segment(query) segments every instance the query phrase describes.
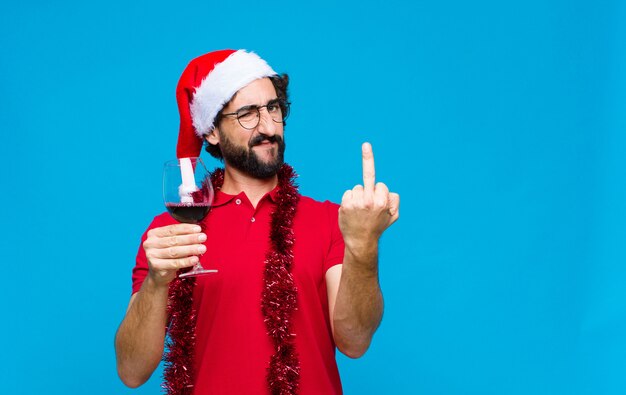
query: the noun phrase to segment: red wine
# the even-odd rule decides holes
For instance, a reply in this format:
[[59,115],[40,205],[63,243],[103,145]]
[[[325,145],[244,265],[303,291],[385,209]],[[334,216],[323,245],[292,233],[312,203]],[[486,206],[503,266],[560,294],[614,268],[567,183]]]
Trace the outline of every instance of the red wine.
[[201,221],[207,214],[210,208],[210,205],[194,203],[187,204],[185,203],[166,203],[166,207],[170,214],[177,220],[184,223],[197,223]]

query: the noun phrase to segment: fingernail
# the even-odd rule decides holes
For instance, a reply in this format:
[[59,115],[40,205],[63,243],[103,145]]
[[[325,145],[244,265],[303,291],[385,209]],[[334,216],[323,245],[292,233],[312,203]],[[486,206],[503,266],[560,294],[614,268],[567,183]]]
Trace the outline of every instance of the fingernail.
[[190,258],[190,262],[193,264],[195,264],[199,262],[199,258],[196,256],[191,256]]
[[198,247],[198,253],[203,254],[205,251],[206,253],[206,246],[202,245],[203,246]]
[[198,237],[198,241],[203,242],[207,240],[207,235],[203,233],[201,233]]
[[194,232],[199,233],[197,232],[201,232],[201,230],[202,230],[200,226],[194,226],[193,231]]

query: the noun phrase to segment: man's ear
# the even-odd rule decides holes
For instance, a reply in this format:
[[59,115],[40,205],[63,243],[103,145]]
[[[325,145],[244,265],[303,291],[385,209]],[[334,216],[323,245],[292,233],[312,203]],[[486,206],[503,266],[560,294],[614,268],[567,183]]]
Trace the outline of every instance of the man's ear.
[[219,144],[219,132],[217,128],[217,126],[206,135],[204,137],[207,142],[212,145],[216,145]]

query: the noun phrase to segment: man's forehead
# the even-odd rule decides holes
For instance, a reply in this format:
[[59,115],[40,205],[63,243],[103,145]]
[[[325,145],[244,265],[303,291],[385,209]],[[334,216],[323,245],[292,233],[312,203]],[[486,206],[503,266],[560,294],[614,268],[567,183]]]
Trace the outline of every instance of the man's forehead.
[[276,91],[270,79],[266,77],[267,78],[258,79],[253,81],[249,84],[237,91],[228,103],[223,107],[226,108],[239,107],[253,104],[262,105],[266,103],[269,100],[276,98]]

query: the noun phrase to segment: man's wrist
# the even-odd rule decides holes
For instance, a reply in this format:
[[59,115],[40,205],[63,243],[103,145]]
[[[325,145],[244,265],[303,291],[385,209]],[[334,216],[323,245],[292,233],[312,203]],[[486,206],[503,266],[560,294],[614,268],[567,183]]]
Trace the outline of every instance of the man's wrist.
[[373,255],[377,255],[378,249],[378,238],[357,238],[353,239],[347,238],[343,240],[347,249],[355,258],[359,259],[366,259]]
[[369,242],[360,240],[358,241],[344,241],[346,248],[344,256],[344,264],[348,266],[352,269],[357,269],[363,274],[367,274],[377,276],[378,270],[378,240],[370,241]]
[[167,294],[169,290],[169,283],[163,282],[158,280],[154,278],[154,273],[153,275],[151,271],[147,276],[142,287],[142,291],[146,290],[145,291],[150,294],[156,295],[160,295],[164,293]]

